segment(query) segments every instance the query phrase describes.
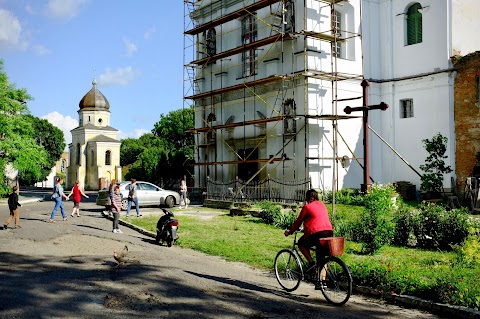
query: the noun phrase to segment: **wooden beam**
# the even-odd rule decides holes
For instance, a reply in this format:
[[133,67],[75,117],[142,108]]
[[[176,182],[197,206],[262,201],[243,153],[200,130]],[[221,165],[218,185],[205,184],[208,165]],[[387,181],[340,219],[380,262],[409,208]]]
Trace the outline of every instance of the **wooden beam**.
[[240,18],[250,13],[268,6],[272,4],[281,1],[279,0],[261,0],[250,5],[233,12],[211,21],[200,25],[192,29],[185,31],[184,34],[189,35],[194,35],[215,27],[222,24],[232,20]]

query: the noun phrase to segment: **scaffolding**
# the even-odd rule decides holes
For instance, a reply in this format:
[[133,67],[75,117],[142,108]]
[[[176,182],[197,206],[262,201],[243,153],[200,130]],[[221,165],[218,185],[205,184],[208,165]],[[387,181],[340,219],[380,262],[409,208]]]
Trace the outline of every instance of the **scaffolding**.
[[[310,167],[326,160],[331,162],[332,182],[320,181],[322,187],[338,190],[338,166],[341,159],[338,154],[338,139],[345,141],[338,128],[338,121],[359,117],[339,114],[338,110],[345,102],[363,98],[352,93],[339,97],[339,83],[343,81],[358,84],[363,80],[363,60],[359,72],[342,72],[338,59],[347,59],[344,52],[347,45],[355,47],[354,39],[359,39],[361,48],[361,34],[355,32],[341,18],[338,8],[343,8],[350,2],[346,0],[248,0],[229,1],[202,0],[194,1],[184,0],[184,107],[193,107],[195,111],[195,128],[188,130],[195,135],[196,187],[203,187],[208,179],[226,182],[239,178],[248,183],[262,180],[273,174],[276,179],[290,180],[309,179]],[[311,152],[309,148],[317,132],[311,132],[312,127],[325,127],[326,121],[332,127],[328,141],[333,153],[327,155]],[[324,105],[325,99],[312,101],[311,87],[330,92],[330,109]],[[361,160],[347,144],[352,159]],[[361,0],[349,0],[358,2],[356,9],[361,11]],[[320,42],[330,46],[329,50],[324,50]]]

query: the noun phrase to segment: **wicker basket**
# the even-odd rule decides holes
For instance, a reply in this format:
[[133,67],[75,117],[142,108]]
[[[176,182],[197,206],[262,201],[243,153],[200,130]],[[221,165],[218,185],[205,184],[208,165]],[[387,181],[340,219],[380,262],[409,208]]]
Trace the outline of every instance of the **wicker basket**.
[[329,237],[325,238],[320,238],[320,243],[323,247],[328,248],[329,254],[331,256],[338,256],[343,254],[344,252],[344,237]]

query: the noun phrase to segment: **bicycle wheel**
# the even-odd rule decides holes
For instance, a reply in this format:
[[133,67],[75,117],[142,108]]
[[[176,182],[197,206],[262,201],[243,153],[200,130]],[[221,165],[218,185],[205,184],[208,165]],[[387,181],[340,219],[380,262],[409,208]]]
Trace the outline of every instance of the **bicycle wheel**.
[[318,281],[320,284],[320,290],[328,302],[338,306],[343,305],[348,301],[352,292],[352,279],[350,271],[347,265],[342,260],[337,257],[327,257],[322,263],[318,273]]
[[293,291],[297,289],[303,277],[302,267],[299,259],[293,251],[289,249],[283,249],[276,255],[274,266],[276,278],[282,288],[289,292]]

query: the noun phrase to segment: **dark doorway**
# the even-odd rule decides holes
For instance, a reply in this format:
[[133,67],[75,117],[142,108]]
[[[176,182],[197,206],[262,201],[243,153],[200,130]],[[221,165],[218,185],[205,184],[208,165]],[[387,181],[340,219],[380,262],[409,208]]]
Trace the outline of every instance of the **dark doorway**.
[[[256,161],[250,163],[238,163],[238,176],[242,181],[247,181],[257,172],[258,168],[258,162],[256,162],[258,159],[258,149],[249,148],[251,149],[247,149],[239,150],[239,155],[245,160],[250,161]],[[257,174],[252,181],[259,181],[259,176]]]

